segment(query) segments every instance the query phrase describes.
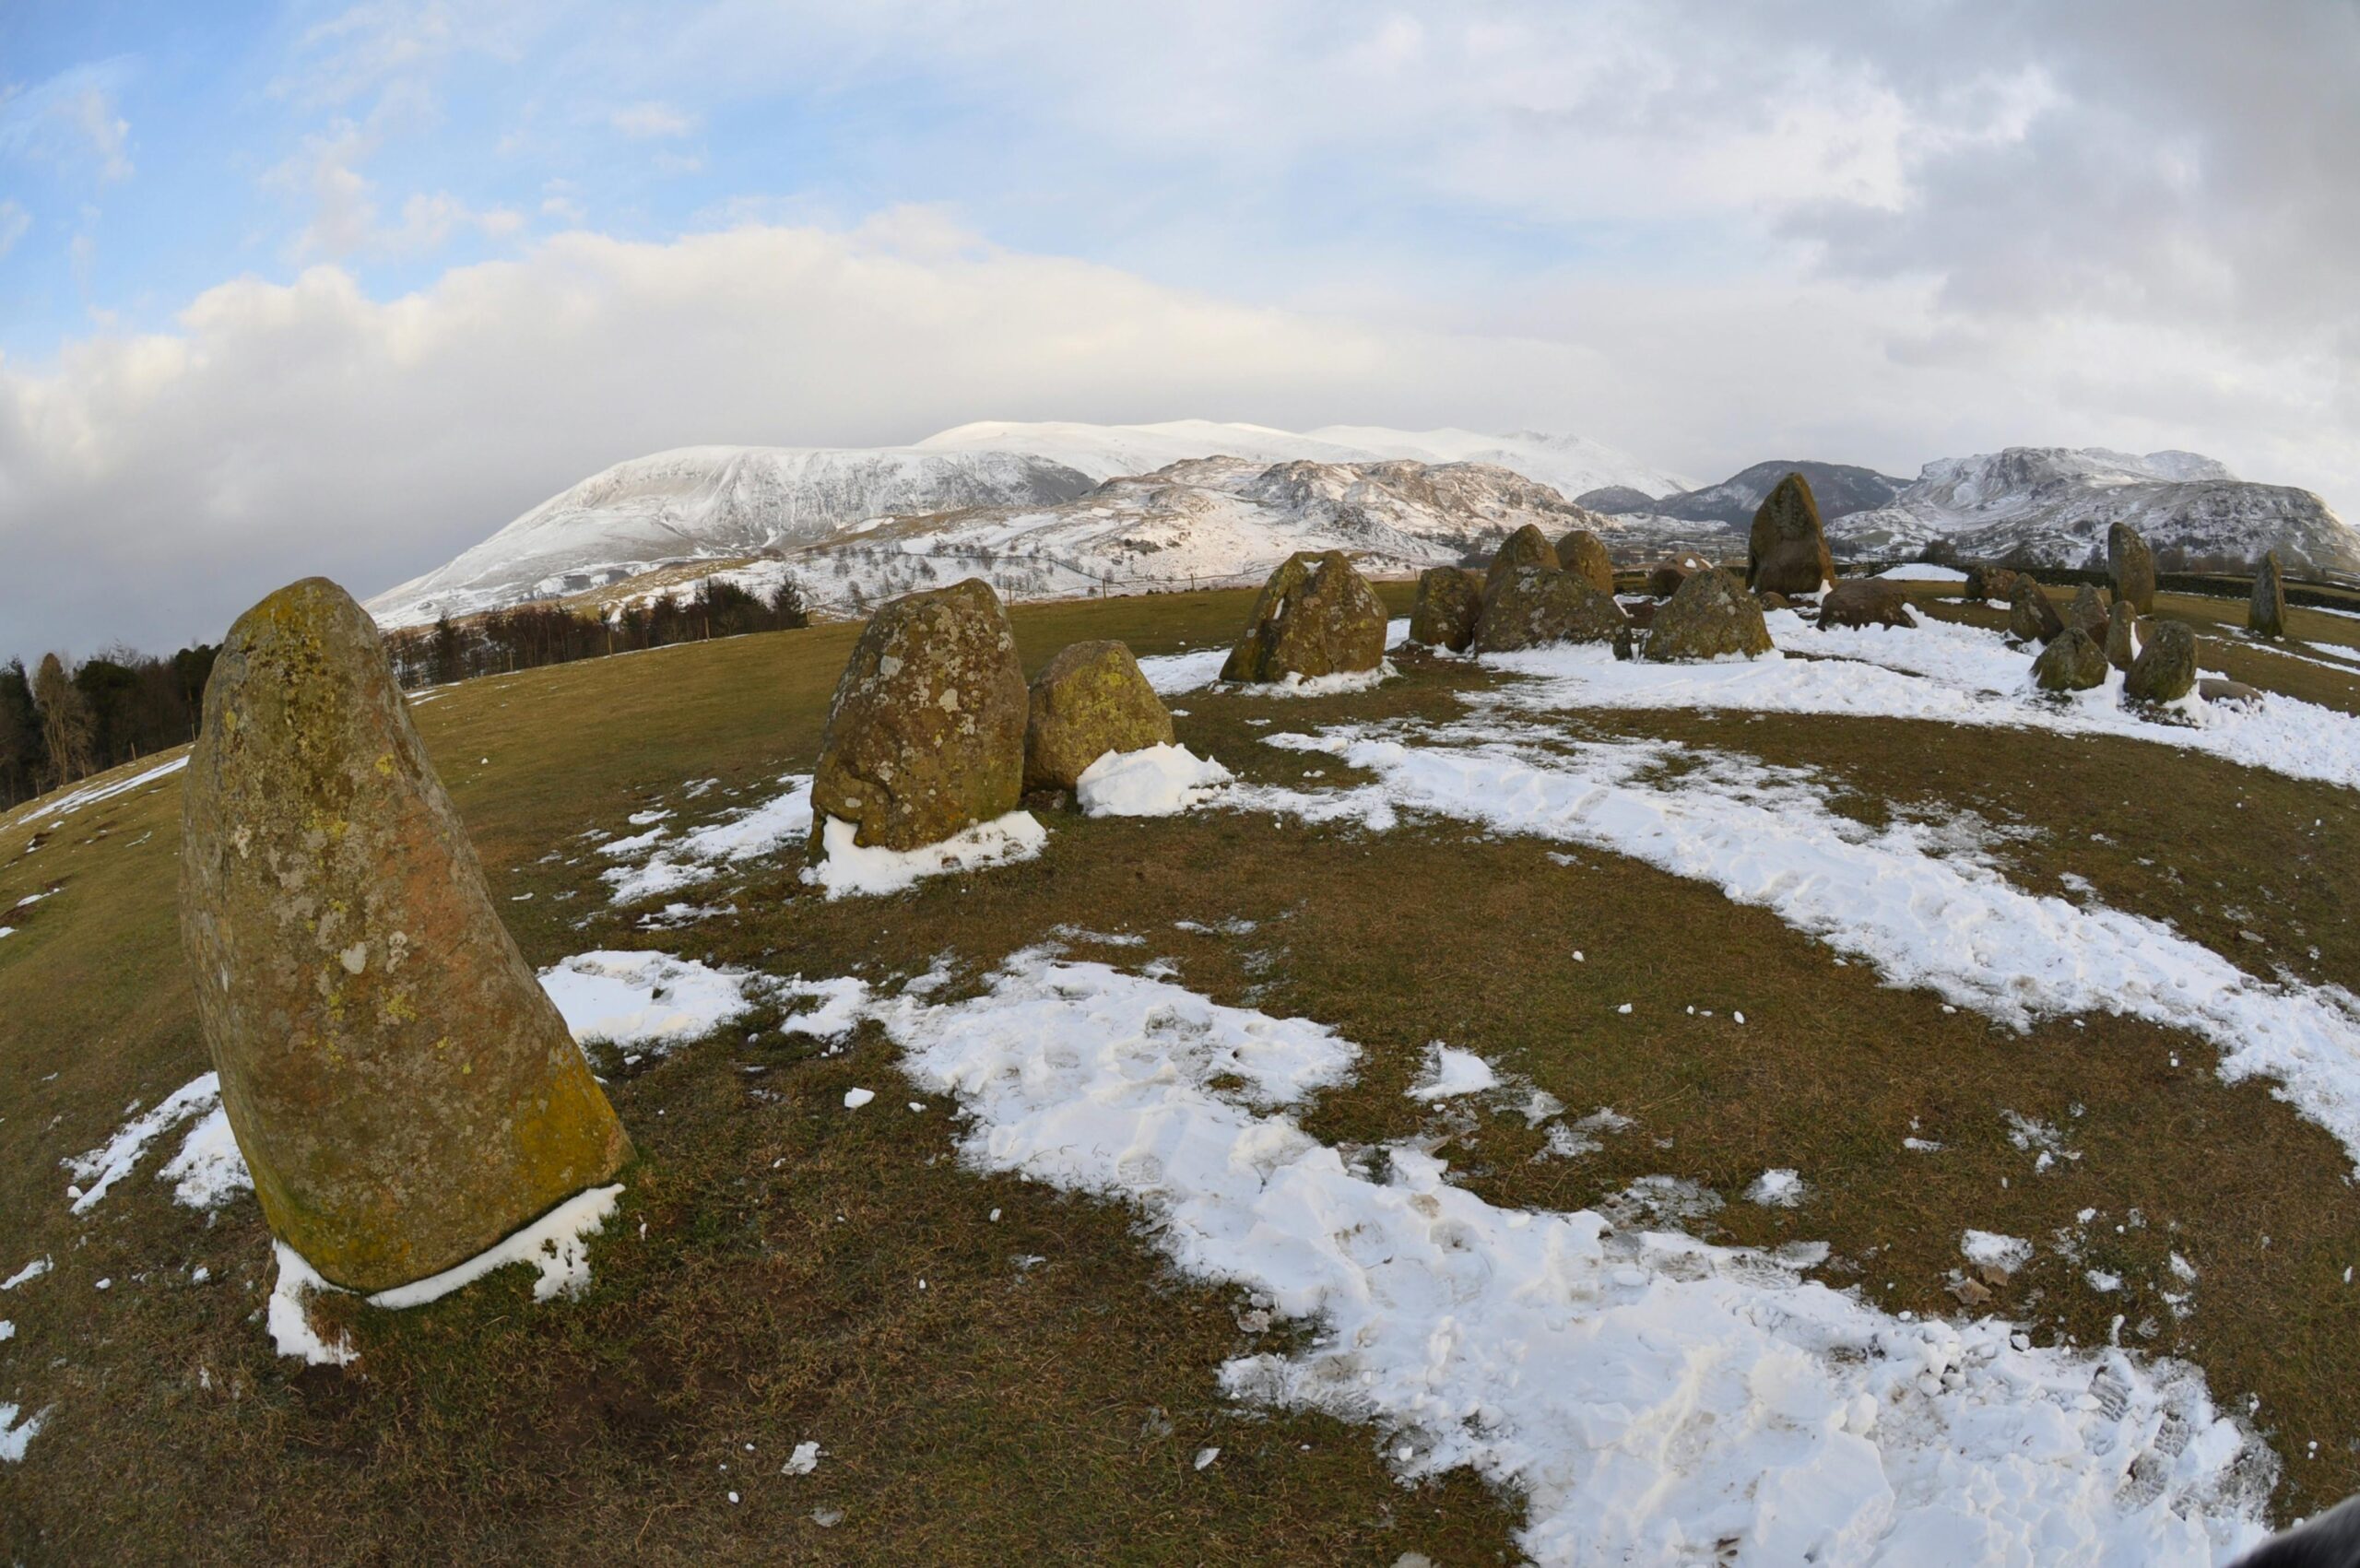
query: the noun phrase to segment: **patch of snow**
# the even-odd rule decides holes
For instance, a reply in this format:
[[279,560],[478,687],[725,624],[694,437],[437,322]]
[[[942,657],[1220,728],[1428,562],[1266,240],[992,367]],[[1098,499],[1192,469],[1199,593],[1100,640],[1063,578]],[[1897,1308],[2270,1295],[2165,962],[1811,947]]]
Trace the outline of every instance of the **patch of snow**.
[[539,982],[578,1041],[661,1051],[702,1037],[747,1010],[749,976],[655,951],[598,950],[571,956],[541,972]]
[[31,1261],[5,1280],[0,1280],[0,1291],[11,1291],[49,1272],[53,1266],[53,1261],[47,1255]]
[[2012,1275],[2031,1260],[2035,1248],[2029,1241],[2000,1233],[1970,1229],[1963,1232],[1960,1251],[1968,1261],[1981,1267],[1989,1267]]
[[881,895],[901,891],[931,876],[976,870],[1037,857],[1046,841],[1046,831],[1028,813],[1019,808],[991,821],[973,825],[946,841],[908,851],[862,846],[856,842],[856,826],[830,816],[822,831],[823,858],[802,872],[804,881],[823,888],[831,900],[850,895]]
[[[625,904],[668,893],[712,879],[728,867],[803,843],[811,821],[810,774],[786,774],[777,781],[788,786],[785,793],[673,839],[639,867],[616,867],[601,874],[612,890],[611,902]],[[640,835],[642,848],[653,843],[651,835]],[[616,846],[608,843],[601,848],[611,854]],[[660,838],[664,831],[656,828],[652,835]]]
[[796,1444],[783,1467],[781,1474],[795,1476],[812,1474],[816,1470],[822,1450],[817,1441],[804,1441]]
[[1410,1098],[1431,1102],[1487,1091],[1498,1087],[1501,1080],[1493,1065],[1479,1055],[1435,1041],[1428,1044],[1424,1072],[1418,1083],[1406,1091]]
[[336,1291],[299,1253],[283,1242],[274,1240],[273,1246],[277,1267],[277,1279],[267,1304],[266,1325],[277,1354],[317,1365],[346,1365],[358,1358],[358,1353],[341,1335],[333,1343],[323,1338],[311,1323],[307,1300],[312,1294]]
[[1889,580],[1964,583],[1969,575],[1965,571],[1927,562],[1909,562],[1891,568],[1875,574],[1877,578]]
[[207,1072],[175,1091],[158,1105],[124,1125],[104,1146],[62,1162],[82,1188],[71,1203],[71,1212],[83,1214],[100,1201],[115,1183],[129,1173],[150,1142],[166,1130],[193,1116],[203,1114],[219,1103],[218,1074]]
[[131,777],[107,784],[85,786],[25,812],[18,820],[20,825],[55,815],[68,815],[88,806],[112,798],[184,770],[188,761],[188,753],[183,753],[171,760],[143,771]]
[[861,1087],[856,1087],[846,1091],[842,1101],[845,1109],[859,1109],[873,1102],[876,1098],[876,1091]]
[[1381,660],[1377,666],[1370,670],[1345,672],[1307,678],[1290,671],[1280,680],[1272,681],[1227,683],[1221,690],[1233,694],[1275,697],[1320,697],[1364,691],[1398,676],[1398,671],[1389,660]]
[[374,1307],[399,1310],[435,1301],[504,1266],[525,1264],[539,1271],[532,1291],[536,1302],[579,1294],[589,1282],[587,1239],[598,1232],[618,1206],[624,1185],[615,1184],[581,1192],[485,1252],[427,1279],[372,1294],[367,1300]]
[[1210,798],[1233,776],[1217,761],[1198,758],[1184,746],[1161,744],[1127,752],[1106,751],[1078,778],[1076,797],[1085,815],[1140,817],[1175,815]]
[[229,1123],[226,1108],[218,1103],[193,1126],[178,1151],[159,1172],[159,1179],[175,1182],[174,1196],[179,1203],[200,1209],[212,1209],[252,1189],[250,1174]]
[[31,1440],[41,1430],[51,1411],[48,1407],[19,1419],[19,1406],[13,1403],[0,1403],[0,1463],[20,1463]]
[[1744,1196],[1750,1201],[1764,1207],[1797,1208],[1809,1195],[1809,1187],[1796,1170],[1789,1168],[1775,1168],[1764,1171],[1748,1188]]
[[796,975],[773,984],[773,993],[784,998],[817,1000],[818,1006],[785,1018],[781,1025],[782,1032],[797,1033],[835,1041],[848,1035],[865,1014],[869,988],[856,977],[837,977],[808,982]]
[[1444,1162],[1406,1145],[1389,1149],[1386,1180],[1370,1179],[1282,1113],[1349,1074],[1357,1048],[1320,1025],[1223,1006],[1160,982],[1029,952],[1013,957],[976,1000],[938,1006],[904,996],[878,1008],[915,1080],[962,1102],[964,1156],[980,1167],[1131,1202],[1150,1214],[1157,1241],[1192,1275],[1257,1291],[1276,1314],[1317,1325],[1306,1349],[1233,1359],[1220,1376],[1231,1395],[1382,1424],[1392,1457],[1410,1479],[1465,1466],[1523,1492],[1529,1510],[1519,1545],[1540,1563],[1723,1559],[1734,1562],[2090,1561],[2208,1564],[2260,1540],[2272,1460],[2213,1406],[2195,1369],[2107,1350],[2018,1347],[2006,1321],[1904,1320],[1799,1276],[1779,1256],[1611,1222],[1602,1215],[1500,1208],[1446,1181]]
[[1230,652],[1226,647],[1189,653],[1142,656],[1137,661],[1150,686],[1161,695],[1172,695],[1210,687],[1216,681]]

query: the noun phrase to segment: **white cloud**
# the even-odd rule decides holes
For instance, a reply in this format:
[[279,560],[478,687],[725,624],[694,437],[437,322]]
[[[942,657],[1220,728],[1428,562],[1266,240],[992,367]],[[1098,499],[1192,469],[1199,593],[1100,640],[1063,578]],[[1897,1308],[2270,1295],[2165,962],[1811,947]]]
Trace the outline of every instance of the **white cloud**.
[[20,204],[12,199],[0,199],[0,258],[5,258],[31,228],[32,218]]
[[633,139],[675,138],[689,136],[696,126],[694,119],[662,102],[643,101],[617,110],[609,117],[611,125],[620,133]]
[[[903,442],[974,418],[1242,419],[1301,428],[1330,421],[1580,430],[1670,466],[1714,475],[1770,454],[1862,458],[1893,467],[2020,440],[2206,447],[2249,475],[2360,495],[2360,458],[2323,362],[2226,360],[2206,339],[2094,327],[2073,334],[1947,327],[1931,281],[1839,286],[1794,276],[1716,287],[1552,280],[1498,301],[1499,318],[1449,332],[1249,307],[1078,261],[997,250],[929,209],[900,209],[851,231],[754,225],[652,244],[575,232],[537,243],[515,259],[458,267],[419,294],[372,301],[343,269],[317,265],[286,285],[242,278],[199,296],[168,334],[90,336],[40,370],[0,363],[0,618],[20,647],[216,636],[236,611],[277,584],[321,571],[365,595],[441,562],[555,490],[619,458],[688,443],[867,444]],[[431,202],[402,220],[424,232],[454,217]]]
[[472,228],[493,239],[507,239],[521,231],[524,222],[520,214],[505,209],[476,210],[448,192],[413,194],[404,200],[397,221],[383,221],[374,183],[358,166],[376,152],[381,140],[374,131],[339,120],[325,133],[307,137],[297,154],[266,175],[266,183],[309,204],[309,218],[291,246],[296,259],[430,255],[441,250],[457,230]]
[[129,155],[131,126],[114,106],[123,79],[129,74],[126,61],[112,60],[70,68],[30,88],[15,91],[0,90],[0,151],[65,171],[86,171],[100,183],[128,179],[135,171]]

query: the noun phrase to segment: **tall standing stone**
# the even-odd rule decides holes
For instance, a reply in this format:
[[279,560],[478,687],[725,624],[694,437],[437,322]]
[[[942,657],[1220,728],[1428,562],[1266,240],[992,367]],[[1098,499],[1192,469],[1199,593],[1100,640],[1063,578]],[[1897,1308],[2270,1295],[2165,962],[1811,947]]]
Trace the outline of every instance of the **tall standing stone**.
[[880,607],[856,642],[833,694],[812,786],[811,855],[820,856],[830,817],[854,826],[856,845],[904,851],[944,841],[968,827],[1016,809],[1022,787],[1030,699],[1008,616],[989,585],[972,577],[949,587],[908,595]]
[[1126,644],[1118,641],[1090,641],[1068,645],[1045,665],[1031,684],[1025,749],[1025,788],[1073,790],[1082,773],[1106,751],[1126,752],[1174,742],[1175,731],[1169,713]]
[[1756,512],[1749,535],[1747,586],[1755,589],[1792,595],[1816,594],[1835,576],[1817,503],[1807,479],[1800,473],[1790,473],[1773,489]]
[[1464,567],[1446,566],[1425,569],[1419,580],[1408,632],[1411,640],[1431,647],[1444,647],[1455,652],[1465,652],[1474,637],[1482,605],[1485,577]]
[[2249,606],[2248,631],[2255,636],[2276,639],[2284,637],[2286,607],[2282,571],[2275,549],[2266,553],[2257,572]]
[[1615,592],[1614,572],[1610,553],[1597,535],[1587,529],[1575,529],[1559,538],[1555,549],[1561,567],[1587,582],[1599,592],[1611,597]]
[[2108,568],[2114,596],[2118,601],[2128,601],[2138,615],[2153,614],[2156,584],[2156,570],[2153,553],[2142,536],[2128,525],[2117,521],[2109,526],[2107,545]]
[[1222,666],[1221,680],[1239,682],[1278,682],[1291,676],[1305,678],[1377,669],[1382,663],[1386,619],[1382,603],[1341,551],[1295,553],[1273,572],[1255,603],[1247,627]]
[[417,737],[372,620],[336,584],[316,577],[277,591],[235,622],[215,664],[183,789],[182,936],[230,1123],[270,1229],[334,1284],[372,1291],[418,1280],[470,1258],[572,1195],[610,1178],[630,1156],[630,1143],[572,1036],[498,917],[471,844]]

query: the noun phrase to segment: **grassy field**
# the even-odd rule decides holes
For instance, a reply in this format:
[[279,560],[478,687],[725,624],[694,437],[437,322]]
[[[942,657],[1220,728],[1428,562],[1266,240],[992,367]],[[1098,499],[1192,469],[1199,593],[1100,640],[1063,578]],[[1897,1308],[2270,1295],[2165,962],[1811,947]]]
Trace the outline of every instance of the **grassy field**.
[[[1213,1386],[1220,1361],[1273,1338],[1240,1326],[1241,1301],[1164,1268],[1125,1210],[962,1168],[943,1101],[915,1114],[873,1026],[833,1056],[761,1013],[699,1045],[611,1073],[610,1091],[643,1157],[579,1301],[535,1306],[517,1270],[416,1312],[351,1314],[356,1367],[304,1370],[274,1356],[256,1314],[271,1284],[267,1239],[250,1200],[208,1218],[174,1205],[148,1160],[86,1216],[70,1213],[61,1164],[206,1067],[174,928],[178,792],[171,779],[64,816],[0,822],[0,911],[50,889],[0,949],[0,1278],[45,1255],[54,1270],[0,1297],[0,1399],[53,1411],[20,1465],[0,1467],[0,1547],[16,1562],[412,1562],[463,1559],[944,1562],[1510,1562],[1520,1506],[1466,1476],[1405,1488],[1366,1429],[1229,1404]],[[2014,1032],[1894,988],[1764,913],[1636,862],[1431,821],[1381,835],[1218,810],[1152,821],[1059,818],[1040,859],[879,900],[822,901],[781,862],[723,884],[736,914],[656,933],[607,905],[581,836],[657,803],[709,815],[813,762],[825,703],[856,628],[830,625],[495,678],[432,694],[417,717],[528,959],[637,945],[782,973],[913,976],[949,954],[970,979],[1059,926],[1145,938],[1142,948],[1068,937],[1076,954],[1129,967],[1159,956],[1215,999],[1322,1020],[1367,1048],[1358,1079],[1320,1098],[1304,1125],[1329,1142],[1438,1136],[1458,1178],[1499,1203],[1572,1209],[1652,1173],[1689,1177],[1729,1199],[1767,1166],[1807,1170],[1816,1197],[1800,1210],[1733,1202],[1692,1228],[1723,1242],[1828,1241],[1827,1278],[1896,1311],[1962,1313],[1949,1288],[1962,1227],[2086,1237],[2073,1268],[2048,1252],[1988,1303],[2046,1340],[2126,1344],[2193,1361],[2287,1461],[2276,1508],[2298,1514],[2360,1486],[2360,1218],[2342,1149],[2259,1084],[2224,1086],[2195,1036],[2103,1015]],[[1868,821],[1936,804],[2038,830],[2006,848],[2009,877],[2044,892],[2077,878],[2115,906],[2160,916],[2254,973],[2360,981],[2360,829],[2343,792],[2134,742],[1901,722],[1667,713],[1569,714],[1572,734],[1654,737],[1811,770],[1834,807]],[[1582,1158],[1534,1161],[1542,1135],[1512,1114],[1444,1118],[1403,1095],[1428,1041],[1446,1036],[1577,1107],[1615,1105],[1636,1124]],[[1018,607],[1028,668],[1078,638],[1121,635],[1144,654],[1226,643],[1251,595],[1217,593]],[[1256,781],[1336,783],[1336,760],[1261,746],[1268,701],[1204,691],[1181,699],[1180,739]],[[1375,692],[1290,703],[1288,724],[1457,712],[1483,670],[1415,656]],[[2266,688],[2354,712],[2360,674],[2208,635],[2203,662]],[[2011,1110],[2068,1128],[2080,1160],[2036,1182],[2006,1132]],[[2193,1315],[2160,1310],[2173,1251],[2201,1269]],[[2360,621],[2295,610],[2295,637],[2351,647]],[[802,1440],[827,1450],[814,1475],[779,1474]],[[879,1089],[876,1115],[837,1109],[855,1083]],[[2081,1267],[2120,1274],[2120,1293],[2082,1289]],[[2164,613],[2208,621],[2217,602],[2170,600]],[[1945,1144],[1939,1158],[1903,1150],[1917,1131]]]

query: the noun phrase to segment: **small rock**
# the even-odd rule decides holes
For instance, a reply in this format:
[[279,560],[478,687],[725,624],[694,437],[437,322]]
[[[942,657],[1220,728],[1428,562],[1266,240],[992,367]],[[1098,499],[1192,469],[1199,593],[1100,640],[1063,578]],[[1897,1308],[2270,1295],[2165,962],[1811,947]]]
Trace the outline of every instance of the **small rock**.
[[1469,569],[1446,566],[1428,569],[1420,577],[1410,626],[1410,639],[1428,646],[1465,652],[1473,641],[1482,605],[1485,577]]
[[2265,701],[2265,692],[2248,684],[2230,679],[2208,678],[2198,681],[2196,689],[2202,699],[2212,702],[2236,702],[2260,706]]
[[1976,1280],[1962,1277],[1948,1287],[1951,1293],[1965,1305],[1971,1307],[1981,1307],[1992,1299],[1993,1291]]
[[1030,686],[1023,786],[1028,790],[1072,790],[1087,769],[1107,751],[1125,752],[1172,743],[1175,734],[1171,717],[1126,644],[1117,641],[1092,641],[1068,645],[1044,666]]
[[1971,600],[2012,602],[2021,573],[2009,568],[1978,564],[1969,568],[1964,596]]

